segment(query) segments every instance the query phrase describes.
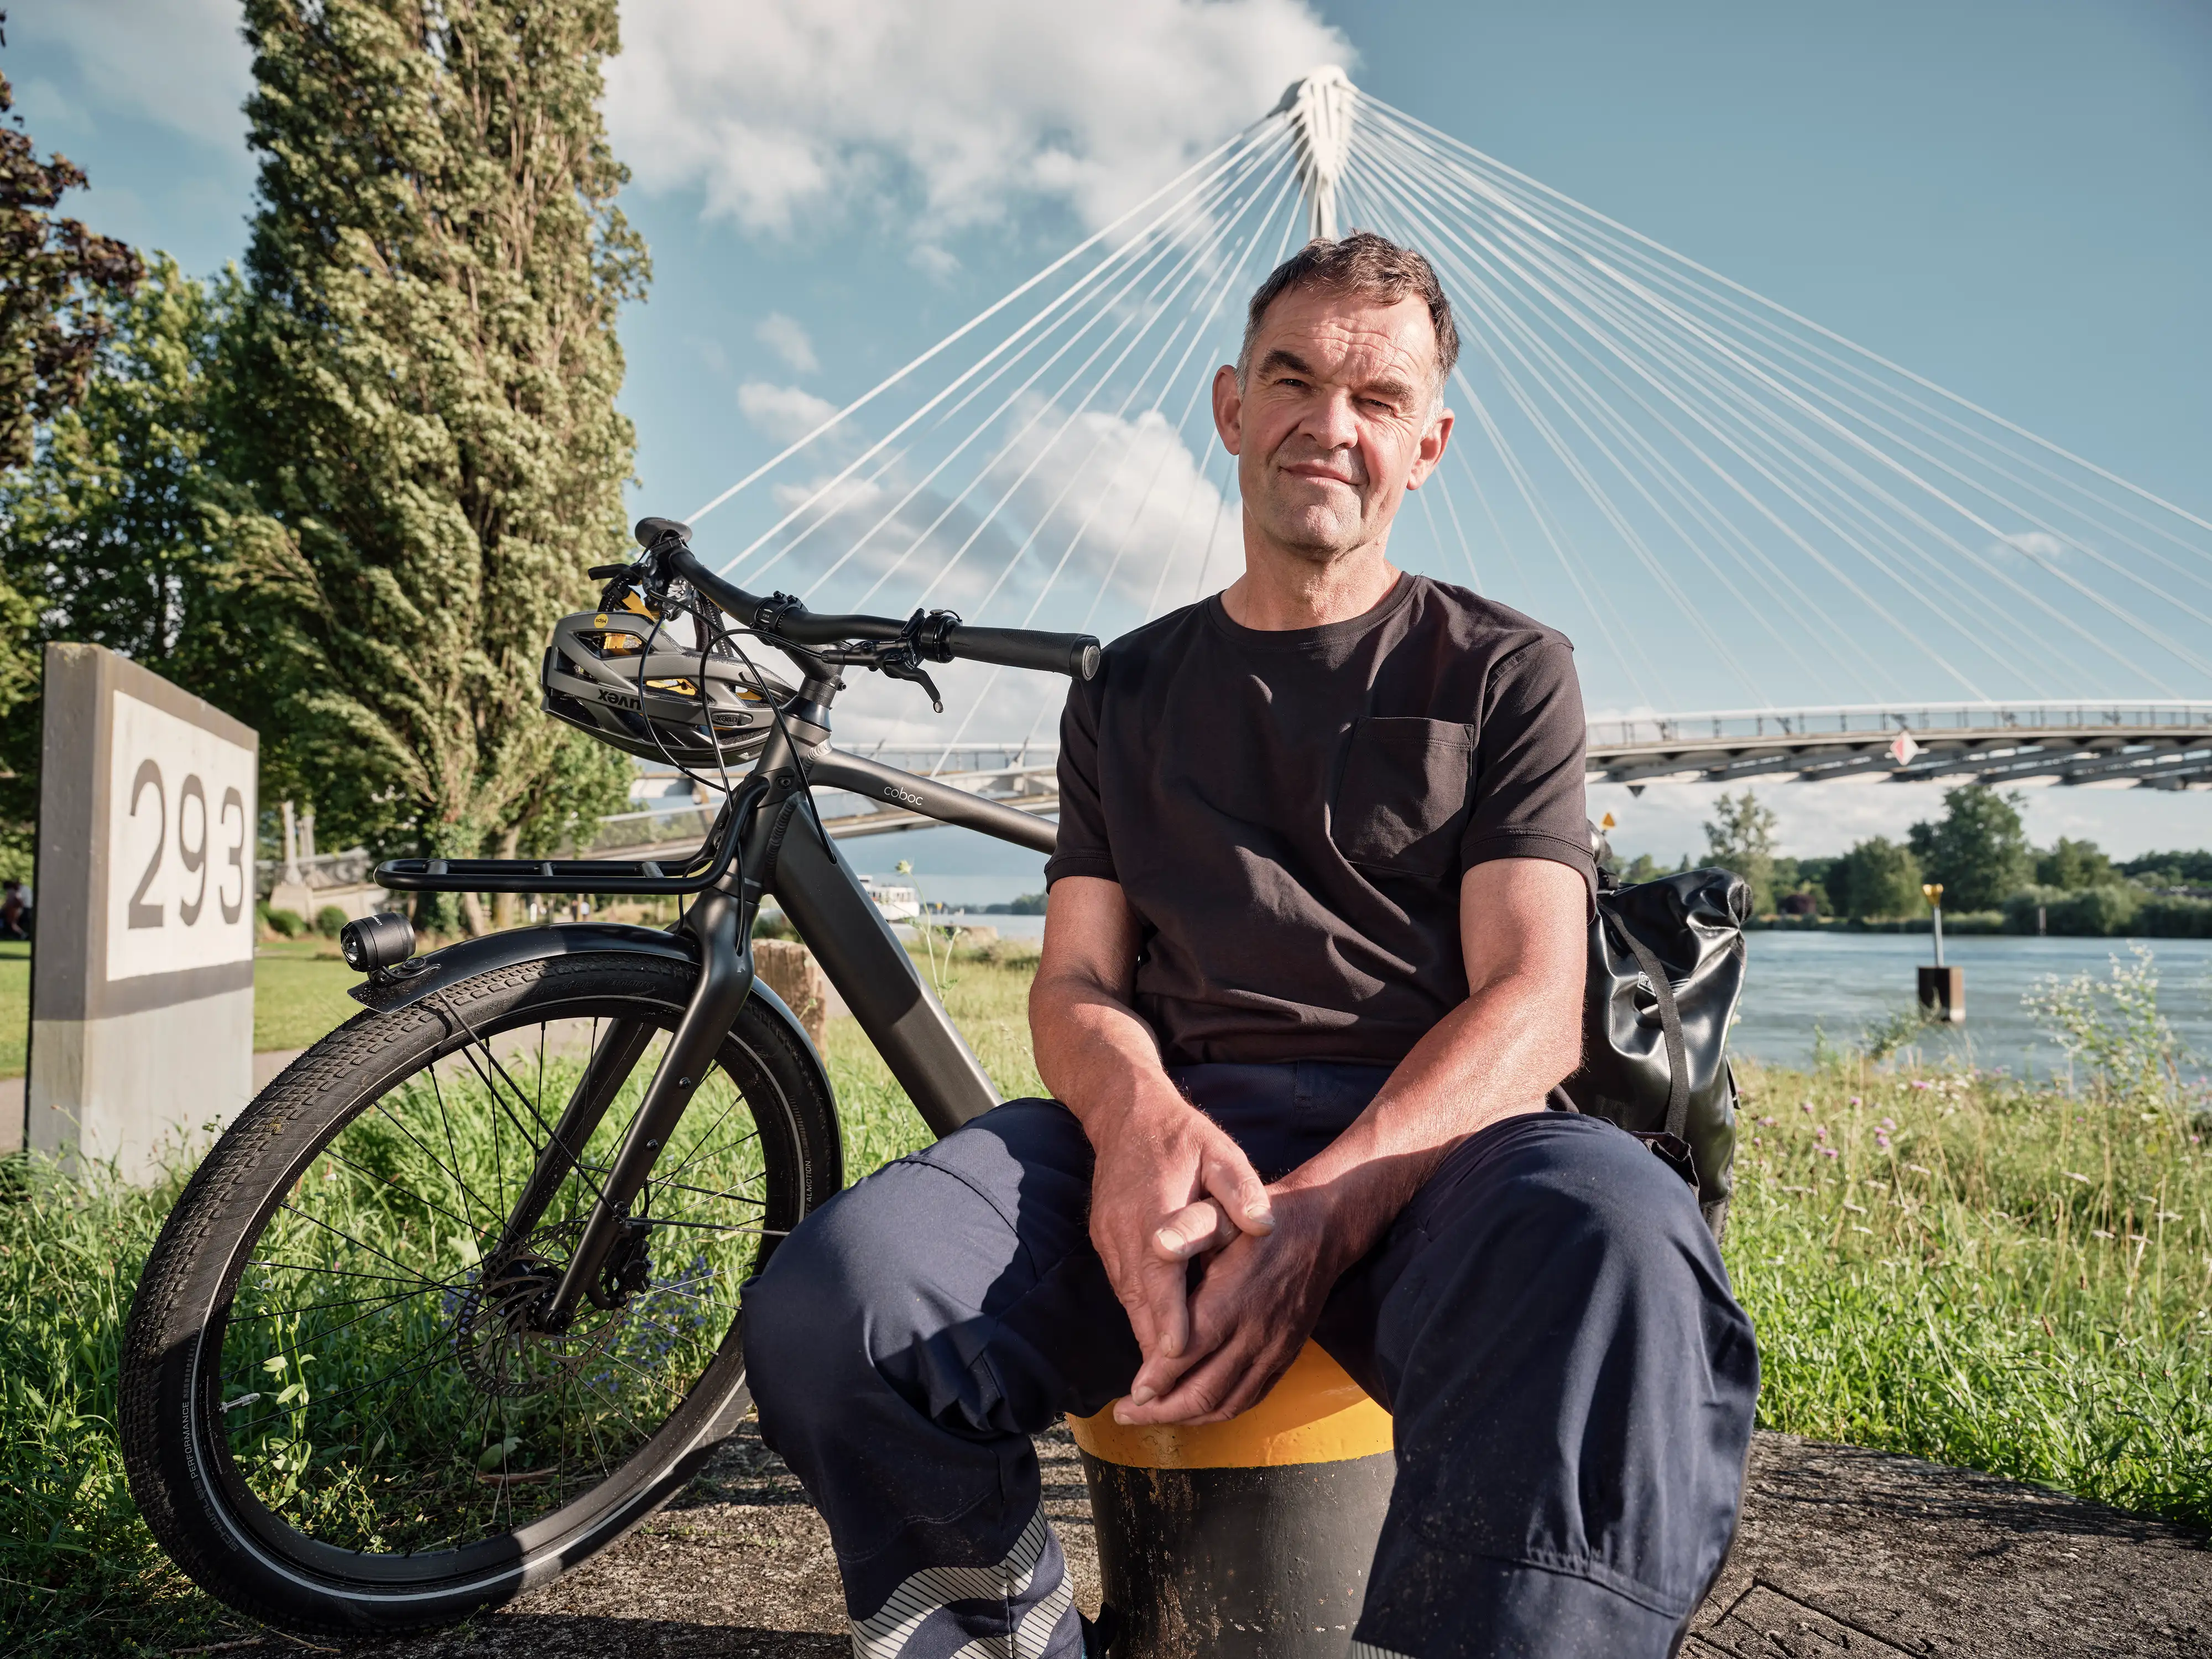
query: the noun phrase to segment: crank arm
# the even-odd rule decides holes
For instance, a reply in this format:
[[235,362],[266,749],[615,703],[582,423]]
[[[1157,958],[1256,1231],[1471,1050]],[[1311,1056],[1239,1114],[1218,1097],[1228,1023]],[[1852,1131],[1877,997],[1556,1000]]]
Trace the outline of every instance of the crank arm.
[[598,1283],[599,1276],[628,1224],[630,1205],[645,1186],[655,1162],[705,1078],[752,987],[754,971],[750,937],[750,906],[735,895],[712,890],[696,901],[686,923],[701,945],[700,980],[595,1200],[574,1254],[537,1318],[545,1330],[564,1330]]
[[577,1166],[580,1156],[621,1086],[651,1041],[656,1029],[642,1021],[627,1020],[612,1023],[603,1034],[517,1199],[504,1227],[495,1255],[519,1247],[536,1228],[562,1182]]

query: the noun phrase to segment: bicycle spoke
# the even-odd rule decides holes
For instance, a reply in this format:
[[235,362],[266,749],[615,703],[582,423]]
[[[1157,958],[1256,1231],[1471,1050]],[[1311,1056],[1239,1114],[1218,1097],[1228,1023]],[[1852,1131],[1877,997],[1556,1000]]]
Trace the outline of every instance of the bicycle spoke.
[[325,1265],[266,1261],[260,1258],[249,1258],[246,1265],[250,1267],[274,1267],[297,1272],[323,1273],[341,1277],[375,1280],[397,1284],[414,1284],[429,1288],[445,1289],[456,1287],[460,1282],[459,1279],[439,1280],[424,1280],[416,1276],[406,1279],[340,1268]]
[[241,1315],[234,1310],[230,1317],[233,1324],[296,1316],[334,1309],[362,1305],[373,1301],[380,1306],[394,1305],[426,1293],[422,1289],[416,1289],[394,1296],[350,1298],[341,1302],[304,1304],[290,1308]]
[[[378,1111],[415,1145],[434,1165],[449,1176],[466,1200],[472,1200],[485,1209],[495,1230],[501,1218],[474,1193],[459,1170],[459,1156],[457,1149],[453,1149],[450,1123],[447,1130],[451,1154],[455,1159],[455,1164],[450,1167],[438,1164],[434,1152],[390,1111],[387,1103],[380,1101],[376,1103]],[[465,1224],[474,1228],[477,1224],[466,1221]],[[479,1241],[484,1236],[479,1231]]]
[[[413,1273],[411,1270],[395,1258],[367,1244],[331,1224],[286,1203],[279,1206],[281,1209],[325,1230],[398,1268],[404,1273]],[[434,1281],[423,1278],[419,1274],[412,1274],[415,1282],[425,1285],[434,1285],[442,1289],[453,1281]]]
[[[395,1188],[424,1206],[453,1221],[473,1234],[475,1231],[475,1223],[422,1197],[410,1188],[399,1187],[395,1179],[387,1177],[382,1184],[385,1188]],[[326,1147],[322,1155],[355,1171],[374,1186],[376,1182],[374,1174]]]
[[788,1236],[788,1231],[664,1218],[642,1217],[638,1218],[653,1226],[680,1228],[720,1233],[749,1235],[778,1238]]

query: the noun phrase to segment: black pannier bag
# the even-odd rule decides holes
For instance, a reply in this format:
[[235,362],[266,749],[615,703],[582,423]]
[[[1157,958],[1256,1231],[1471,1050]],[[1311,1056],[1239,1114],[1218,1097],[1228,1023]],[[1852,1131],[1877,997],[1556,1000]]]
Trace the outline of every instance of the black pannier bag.
[[1732,1185],[1736,1091],[1726,1054],[1727,1037],[1742,990],[1747,952],[1742,929],[1750,915],[1750,889],[1741,876],[1708,867],[1623,887],[1602,869],[1589,935],[1583,1066],[1555,1092],[1554,1103],[1612,1121],[1643,1139],[1692,1185],[1707,1224],[1717,1239],[1723,1231]]

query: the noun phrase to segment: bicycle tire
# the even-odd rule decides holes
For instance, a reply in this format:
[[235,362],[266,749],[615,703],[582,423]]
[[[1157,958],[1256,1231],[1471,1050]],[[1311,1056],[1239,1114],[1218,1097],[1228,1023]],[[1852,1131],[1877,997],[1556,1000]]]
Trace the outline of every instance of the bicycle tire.
[[[419,1100],[426,1076],[447,1114],[438,1066],[459,1054],[481,1072],[479,1053],[508,1077],[495,1045],[538,1019],[542,1097],[547,1031],[553,1019],[601,1021],[637,1021],[649,1042],[679,1018],[696,975],[682,963],[619,953],[580,953],[489,971],[399,1011],[360,1015],[304,1053],[259,1095],[222,1136],[192,1177],[148,1260],[126,1331],[120,1376],[120,1431],[130,1487],[156,1540],[200,1587],[242,1613],[289,1629],[335,1633],[405,1630],[453,1622],[550,1579],[623,1534],[673,1495],[734,1427],[746,1408],[742,1341],[726,1273],[707,1274],[731,1318],[724,1335],[700,1334],[690,1350],[712,1354],[657,1428],[623,1417],[641,1440],[611,1471],[595,1427],[604,1479],[556,1473],[544,1496],[521,1491],[535,1473],[504,1473],[514,1439],[502,1440],[493,1474],[479,1456],[476,1480],[491,1482],[493,1525],[504,1492],[518,1525],[447,1548],[342,1548],[288,1516],[285,1492],[270,1493],[259,1442],[243,1448],[259,1461],[241,1471],[223,1374],[234,1349],[252,1353],[259,1321],[297,1319],[301,1310],[238,1313],[248,1267],[256,1296],[271,1263],[255,1255],[264,1238],[298,1235],[313,1170],[331,1182],[355,1164],[337,1148],[350,1126],[362,1126],[347,1147],[374,1133],[398,1146],[381,1120],[404,1123],[387,1102]],[[748,1270],[756,1273],[779,1237],[842,1185],[842,1158],[834,1103],[818,1063],[788,1023],[750,998],[718,1054],[718,1066],[757,1133],[761,1225],[720,1227],[720,1234],[756,1234]],[[445,1370],[466,1367],[478,1390],[531,1385],[483,1380],[502,1355],[525,1347],[495,1317],[501,1305],[486,1285],[501,1255],[484,1256],[478,1239],[477,1280],[422,1277],[423,1288],[382,1293],[420,1328],[430,1289],[439,1292],[427,1321],[469,1319],[471,1336],[434,1337],[417,1374],[437,1379],[441,1399],[466,1396]],[[375,1496],[375,1462],[395,1429],[363,1455],[361,1432],[319,1453],[294,1452],[307,1469]],[[599,1358],[619,1357],[622,1337],[594,1337]],[[574,1381],[578,1364],[558,1356],[544,1370]],[[635,1387],[607,1364],[595,1387]],[[301,1262],[300,1280],[344,1270]],[[525,1499],[557,1504],[521,1522]],[[437,1473],[435,1443],[422,1464],[447,1482],[467,1476]],[[361,1181],[374,1199],[399,1206],[402,1199]],[[454,1151],[453,1175],[465,1194],[464,1153]],[[304,1383],[316,1353],[303,1352],[295,1376]],[[302,1391],[301,1417],[322,1402]],[[435,1223],[422,1231],[426,1249],[437,1239]],[[606,1418],[598,1397],[585,1394],[586,1406]],[[398,1267],[378,1272],[404,1286]],[[589,1184],[589,1158],[574,1177]],[[622,1325],[619,1307],[601,1326]],[[691,1242],[699,1234],[653,1234]],[[566,1497],[568,1484],[594,1481]]]

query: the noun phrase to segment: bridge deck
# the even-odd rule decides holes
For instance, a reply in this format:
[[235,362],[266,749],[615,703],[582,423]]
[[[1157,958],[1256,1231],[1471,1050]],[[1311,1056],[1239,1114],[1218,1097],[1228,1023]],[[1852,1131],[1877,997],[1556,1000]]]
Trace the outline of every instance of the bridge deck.
[[[1848,706],[1790,710],[1751,710],[1592,721],[1588,727],[1588,776],[1639,789],[1655,782],[1978,782],[2112,788],[2212,789],[2212,701],[2118,703],[2044,702]],[[1059,810],[1055,749],[1051,745],[982,744],[945,749],[878,747],[860,750],[884,763],[930,775],[1026,811],[1049,816]],[[631,814],[609,822],[592,857],[637,857],[697,844],[708,821],[703,811],[684,814]],[[826,827],[840,839],[929,826],[922,814],[878,805],[843,792],[821,792]],[[624,837],[621,825],[648,830],[649,842]]]

